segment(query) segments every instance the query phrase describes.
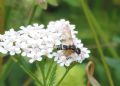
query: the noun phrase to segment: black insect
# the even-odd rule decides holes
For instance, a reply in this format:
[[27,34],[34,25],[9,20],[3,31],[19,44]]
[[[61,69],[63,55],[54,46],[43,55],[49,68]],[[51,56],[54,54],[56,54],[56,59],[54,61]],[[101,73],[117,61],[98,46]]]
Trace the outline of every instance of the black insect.
[[72,54],[73,53],[77,53],[79,55],[81,53],[80,49],[75,46],[73,40],[71,32],[71,30],[67,24],[63,29],[62,31],[61,31],[64,36],[61,41],[63,43],[57,46],[57,50],[64,50],[64,52],[63,52],[65,56],[68,56]]
[[76,48],[76,46],[74,45],[65,45],[59,44],[61,45],[57,45],[57,50],[72,50],[72,51],[77,53],[78,54],[82,53],[81,52],[80,48]]

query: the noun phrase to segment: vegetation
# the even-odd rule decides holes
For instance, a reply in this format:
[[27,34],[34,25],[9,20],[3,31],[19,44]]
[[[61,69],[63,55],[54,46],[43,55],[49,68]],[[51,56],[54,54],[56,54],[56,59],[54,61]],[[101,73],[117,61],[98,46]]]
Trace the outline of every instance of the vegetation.
[[[99,83],[103,86],[120,86],[120,77],[119,75],[120,71],[119,67],[120,63],[120,9],[120,0],[0,0],[0,32],[2,35],[5,31],[11,29],[9,28],[13,28],[18,31],[20,26],[26,26],[33,23],[46,24],[50,21],[52,20],[65,19],[70,21],[71,23],[76,25],[76,29],[79,33],[78,36],[82,41],[85,45],[87,47],[91,50],[91,54],[89,59],[85,60],[82,64],[77,64],[73,67],[71,68],[59,67],[61,66],[55,64],[52,60],[45,60],[41,62],[37,63],[30,64],[23,58],[17,55],[13,57],[12,56],[0,54],[0,86],[40,86],[42,82],[43,83],[45,84],[42,86],[53,86],[59,82],[62,76],[62,75],[66,74],[65,75],[64,79],[60,81],[60,86],[86,86],[87,82],[87,75],[85,69],[88,62],[91,61],[95,64],[95,67],[94,76]],[[50,66],[53,69],[49,69]]]

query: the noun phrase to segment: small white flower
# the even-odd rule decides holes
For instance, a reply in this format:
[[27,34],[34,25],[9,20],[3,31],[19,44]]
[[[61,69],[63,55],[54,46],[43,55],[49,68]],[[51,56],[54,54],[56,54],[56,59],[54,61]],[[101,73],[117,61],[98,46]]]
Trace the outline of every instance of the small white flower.
[[58,21],[53,21],[48,24],[47,29],[49,29],[50,32],[55,33],[55,34],[60,33],[60,36],[59,34],[57,38],[56,36],[56,40],[60,40],[54,44],[57,45],[61,45],[59,44],[68,45],[72,45],[70,44],[74,45],[82,51],[80,52],[82,53],[78,54],[74,51],[68,55],[66,55],[63,53],[67,51],[65,50],[60,50],[52,55],[54,55],[54,60],[62,66],[69,66],[71,63],[77,61],[75,62],[79,62],[81,63],[84,59],[89,57],[89,55],[90,51],[83,47],[83,43],[82,45],[81,40],[79,40],[76,36],[76,35],[78,32],[79,31],[75,31],[75,25],[72,25],[68,22],[70,21],[64,21],[66,20],[62,19]]
[[[45,29],[43,24],[39,25],[36,22],[35,24],[26,26],[27,27],[21,26],[19,31],[14,31],[14,29],[10,29],[10,30],[5,32],[5,34],[1,35],[0,36],[0,52],[4,54],[10,53],[9,54],[11,55],[20,54],[23,56],[28,58],[30,63],[32,63],[35,61],[41,61],[44,55],[50,57],[48,58],[53,58],[54,56],[54,61],[55,61],[61,65],[59,66],[68,66],[73,62],[77,62],[81,63],[84,59],[89,57],[89,55],[90,51],[87,48],[83,47],[83,45],[80,40],[76,37],[76,34],[78,34],[78,31],[75,31],[75,25],[71,25],[69,21],[64,21],[66,20],[62,19],[57,21],[52,21],[48,24],[46,29]],[[59,50],[54,52],[54,47],[55,49],[57,45],[62,45],[60,44],[69,45],[74,45],[82,51],[80,52],[82,53],[78,54],[74,51],[70,52],[70,54],[68,55],[65,54],[66,50]]]

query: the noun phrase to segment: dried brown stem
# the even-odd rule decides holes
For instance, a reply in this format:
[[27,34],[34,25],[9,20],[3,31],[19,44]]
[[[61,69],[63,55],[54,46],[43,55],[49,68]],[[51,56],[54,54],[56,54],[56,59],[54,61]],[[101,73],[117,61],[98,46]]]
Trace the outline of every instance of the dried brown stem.
[[91,61],[89,61],[86,67],[86,71],[88,79],[87,86],[91,86],[89,85],[96,86],[101,86],[98,81],[94,78],[93,73],[94,75],[94,63]]

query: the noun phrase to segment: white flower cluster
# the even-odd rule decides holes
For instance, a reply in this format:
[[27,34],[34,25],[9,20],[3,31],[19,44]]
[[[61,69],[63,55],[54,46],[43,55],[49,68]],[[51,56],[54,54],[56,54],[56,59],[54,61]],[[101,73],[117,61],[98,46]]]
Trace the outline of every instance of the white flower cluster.
[[[69,66],[71,63],[76,61],[81,63],[84,59],[89,57],[89,55],[90,51],[87,48],[83,47],[83,45],[80,40],[76,37],[76,35],[78,32],[73,29],[75,29],[75,25],[72,25],[68,22],[70,21],[64,21],[66,20],[62,19],[57,21],[52,21],[48,24],[46,29],[45,30],[44,25],[33,24],[32,26],[30,25],[26,27],[22,26],[21,26],[19,31],[14,31],[14,29],[10,29],[10,30],[5,32],[5,34],[1,35],[0,36],[0,52],[4,54],[5,54],[9,53],[10,55],[21,54],[21,55],[26,57],[29,58],[29,62],[31,63],[35,61],[41,61],[43,57],[43,55],[45,55],[50,58],[55,58],[53,59],[62,66]],[[72,50],[58,50],[54,51],[55,47],[62,44],[63,45],[74,45],[78,48],[80,49],[80,54],[78,54]]]

